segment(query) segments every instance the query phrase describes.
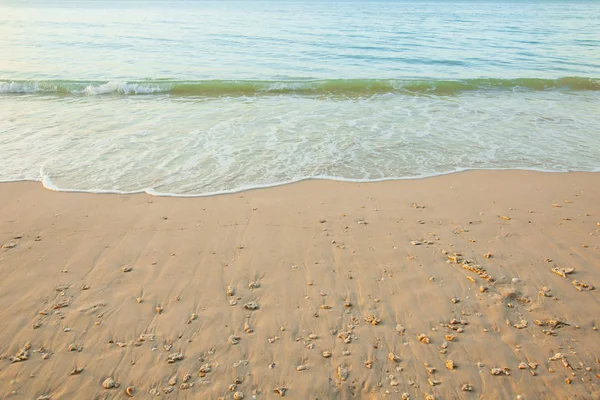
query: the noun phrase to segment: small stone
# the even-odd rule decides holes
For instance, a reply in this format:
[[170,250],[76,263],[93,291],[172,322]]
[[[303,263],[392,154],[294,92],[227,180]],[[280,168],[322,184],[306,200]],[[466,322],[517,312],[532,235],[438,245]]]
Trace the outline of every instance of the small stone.
[[82,367],[77,367],[73,369],[70,373],[70,375],[78,375],[85,369]]
[[332,354],[330,351],[326,350],[322,352],[322,356],[325,358],[329,358],[333,355]]
[[453,361],[454,360],[447,360],[445,363],[446,368],[450,370],[454,370],[456,367]]
[[132,271],[132,267],[130,266],[125,266],[121,268],[121,271],[124,272],[128,272]]
[[117,387],[117,384],[110,376],[103,381],[102,386],[105,389],[109,389]]
[[297,366],[296,370],[299,371],[305,371],[310,369],[310,366],[308,365],[301,365]]

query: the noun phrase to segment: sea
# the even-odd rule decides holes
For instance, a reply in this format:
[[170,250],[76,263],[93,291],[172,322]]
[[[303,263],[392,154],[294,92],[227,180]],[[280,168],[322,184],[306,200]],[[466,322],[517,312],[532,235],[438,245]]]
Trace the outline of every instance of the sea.
[[0,1],[0,181],[41,181],[48,189],[108,193],[146,193],[169,196],[203,196],[284,184],[313,178],[363,182],[422,178],[472,169],[516,169],[550,171],[600,171],[600,1],[483,1],[379,1],[357,0],[324,1],[70,0]]

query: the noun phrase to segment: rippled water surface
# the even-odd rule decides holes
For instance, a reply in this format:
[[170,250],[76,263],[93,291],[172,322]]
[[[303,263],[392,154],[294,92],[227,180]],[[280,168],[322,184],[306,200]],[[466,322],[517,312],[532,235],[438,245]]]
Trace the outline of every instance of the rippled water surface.
[[217,193],[317,177],[352,180],[372,180],[429,176],[472,168],[518,168],[557,171],[600,171],[600,30],[600,2],[539,2],[407,2],[403,1],[289,2],[126,1],[112,2],[89,0],[61,2],[0,2],[0,181],[33,179],[57,189],[191,195]]

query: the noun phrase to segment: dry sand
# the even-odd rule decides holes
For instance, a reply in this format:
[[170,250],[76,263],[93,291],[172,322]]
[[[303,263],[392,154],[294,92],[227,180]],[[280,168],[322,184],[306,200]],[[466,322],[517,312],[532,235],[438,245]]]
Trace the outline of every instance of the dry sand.
[[274,399],[280,394],[292,399],[516,399],[600,399],[600,291],[574,285],[573,281],[600,287],[600,174],[551,174],[517,171],[475,171],[428,179],[365,184],[311,181],[275,188],[207,198],[158,198],[145,195],[103,195],[50,192],[36,183],[0,183],[0,321],[0,399],[125,399],[127,387],[136,398],[205,399]]

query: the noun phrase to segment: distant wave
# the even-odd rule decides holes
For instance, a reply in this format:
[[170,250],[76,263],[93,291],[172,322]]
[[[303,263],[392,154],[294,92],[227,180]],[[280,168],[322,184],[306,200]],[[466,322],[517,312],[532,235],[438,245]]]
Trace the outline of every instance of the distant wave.
[[449,96],[471,91],[502,91],[513,90],[534,91],[557,90],[586,91],[600,91],[600,79],[581,77],[566,77],[557,79],[540,79],[532,78],[498,79],[432,80],[395,80],[361,79],[305,80],[260,81],[244,80],[210,80],[188,81],[164,80],[124,81],[107,81],[37,80],[0,80],[0,94],[53,93],[60,95],[101,95],[114,94],[123,95],[166,94],[176,96],[198,96],[205,97],[279,95],[284,94],[306,96],[316,95],[351,96],[367,96],[392,93],[409,95],[420,94],[445,95]]

